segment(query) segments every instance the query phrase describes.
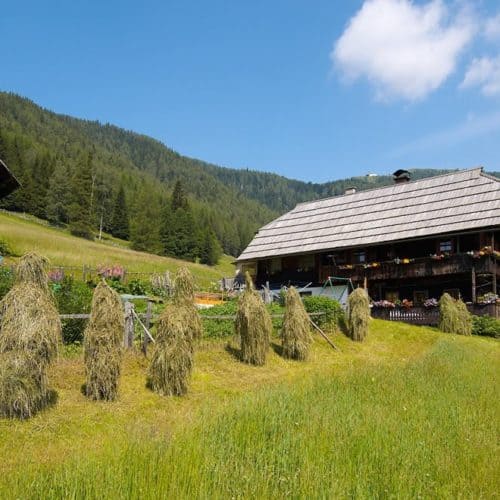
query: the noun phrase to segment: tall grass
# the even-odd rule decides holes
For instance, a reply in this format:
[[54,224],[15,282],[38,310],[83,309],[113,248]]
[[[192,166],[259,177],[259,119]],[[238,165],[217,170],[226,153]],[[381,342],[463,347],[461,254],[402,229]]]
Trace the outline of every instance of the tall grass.
[[197,418],[171,440],[136,440],[96,457],[89,457],[58,467],[43,467],[2,477],[1,498],[62,498],[280,498],[286,496],[297,498],[334,498],[493,497],[500,491],[498,441],[500,404],[497,346],[490,343],[458,343],[455,337],[441,338],[427,354],[408,363],[375,365],[357,361],[351,370],[341,375],[333,373],[305,379],[296,385],[284,385],[253,392],[221,405],[208,402]]
[[26,220],[15,214],[0,212],[0,235],[18,255],[31,251],[36,251],[50,259],[52,266],[82,266],[83,264],[94,267],[104,264],[122,264],[129,272],[153,273],[151,272],[175,271],[181,266],[186,265],[196,278],[198,284],[207,285],[223,276],[231,276],[234,272],[234,266],[230,263],[233,259],[228,256],[223,256],[219,264],[213,267],[192,263],[188,263],[172,258],[159,256],[127,249],[128,242],[115,239],[108,241],[90,241],[72,236],[67,231],[47,226],[47,224],[32,217]]

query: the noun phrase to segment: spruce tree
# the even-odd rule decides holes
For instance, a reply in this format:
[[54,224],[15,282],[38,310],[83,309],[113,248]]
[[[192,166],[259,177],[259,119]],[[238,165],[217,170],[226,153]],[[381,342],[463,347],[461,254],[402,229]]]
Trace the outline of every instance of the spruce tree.
[[222,252],[220,245],[214,233],[208,228],[204,233],[201,245],[199,252],[200,262],[204,264],[211,265],[217,264]]
[[70,222],[69,226],[71,234],[89,239],[92,239],[92,191],[93,187],[92,168],[92,156],[90,153],[86,158],[82,158],[78,163],[74,174],[71,181],[72,200],[68,210]]
[[161,253],[161,246],[160,235],[158,220],[160,219],[160,207],[156,196],[152,196],[147,187],[143,186],[139,191],[134,209],[134,216],[131,220],[131,225],[130,240],[132,244],[132,249],[154,253]]
[[128,212],[123,185],[121,185],[117,193],[114,204],[113,213],[111,221],[111,232],[115,237],[124,239],[128,239],[130,235],[129,220]]
[[57,162],[49,182],[49,187],[46,198],[46,218],[53,224],[59,225],[68,223],[69,219],[68,208],[72,200],[70,171],[65,164],[60,161]]
[[173,190],[171,202],[171,207],[174,212],[178,209],[182,209],[187,210],[189,209],[189,205],[186,193],[183,186],[182,182],[179,180],[177,180]]

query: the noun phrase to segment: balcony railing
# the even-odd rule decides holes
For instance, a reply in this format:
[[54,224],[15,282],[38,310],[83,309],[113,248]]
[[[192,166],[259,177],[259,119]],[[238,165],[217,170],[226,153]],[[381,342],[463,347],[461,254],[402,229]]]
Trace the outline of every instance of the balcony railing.
[[321,282],[332,276],[350,278],[356,281],[362,281],[365,277],[369,280],[380,280],[437,276],[454,274],[471,273],[474,266],[476,273],[494,273],[496,269],[496,262],[495,257],[487,255],[475,258],[468,254],[455,254],[439,259],[430,257],[410,259],[400,259],[396,261],[376,263],[371,263],[364,265],[342,266],[321,266]]

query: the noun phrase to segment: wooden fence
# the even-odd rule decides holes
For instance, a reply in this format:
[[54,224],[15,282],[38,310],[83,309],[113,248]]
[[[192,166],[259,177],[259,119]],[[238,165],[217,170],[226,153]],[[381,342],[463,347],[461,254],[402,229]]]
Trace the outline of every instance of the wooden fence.
[[[126,348],[132,348],[134,344],[136,327],[139,326],[141,331],[140,340],[143,352],[146,353],[149,343],[154,343],[154,338],[151,334],[150,330],[152,325],[158,317],[158,314],[153,314],[153,302],[148,301],[147,305],[147,309],[145,313],[136,313],[133,302],[125,301],[124,303],[125,325],[123,343]],[[200,318],[205,321],[220,320],[235,321],[237,315],[200,315]],[[87,320],[91,317],[89,313],[76,313],[74,314],[60,314],[60,320]],[[314,312],[309,314],[310,318],[323,316],[325,312]],[[273,313],[270,317],[280,319],[284,318],[284,313]],[[316,329],[318,325],[311,321]]]
[[[419,325],[436,326],[439,322],[439,308],[412,307],[410,308],[372,308],[371,313],[372,317],[392,321],[399,321],[412,324]],[[487,315],[496,318],[500,318],[500,304],[468,304],[467,307],[470,313],[474,315],[481,316]]]

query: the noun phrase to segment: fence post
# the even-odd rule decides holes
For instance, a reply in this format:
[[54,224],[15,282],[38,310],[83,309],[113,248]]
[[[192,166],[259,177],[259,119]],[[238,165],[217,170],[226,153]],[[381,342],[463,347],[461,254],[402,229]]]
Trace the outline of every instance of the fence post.
[[129,348],[133,347],[134,331],[134,321],[133,312],[134,306],[132,302],[126,301],[124,305],[125,311],[125,318],[124,341],[124,347]]
[[[152,317],[152,302],[148,300],[145,321],[145,325],[148,330],[150,330],[151,321]],[[145,332],[143,332],[143,352],[145,356],[147,352],[147,348],[149,341],[149,339]]]
[[86,265],[83,265],[82,270],[82,281],[85,282],[86,282]]

